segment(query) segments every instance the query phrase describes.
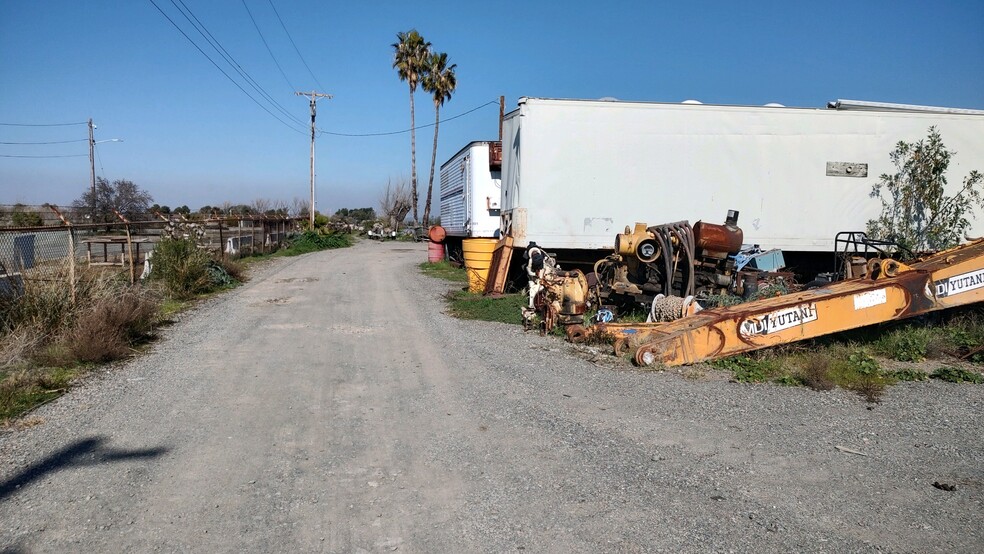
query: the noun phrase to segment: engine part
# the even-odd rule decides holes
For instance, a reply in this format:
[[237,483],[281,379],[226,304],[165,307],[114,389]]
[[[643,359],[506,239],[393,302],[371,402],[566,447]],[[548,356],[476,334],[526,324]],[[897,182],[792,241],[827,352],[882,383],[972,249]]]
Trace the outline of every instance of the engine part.
[[740,250],[743,234],[737,223],[738,212],[731,210],[724,225],[700,222],[692,228],[687,220],[648,227],[643,223],[637,223],[616,236],[614,254],[595,263],[594,270],[596,287],[593,293],[599,304],[631,305],[649,307],[657,295],[683,298],[697,294],[720,294],[734,286],[733,273],[734,259],[730,256]]

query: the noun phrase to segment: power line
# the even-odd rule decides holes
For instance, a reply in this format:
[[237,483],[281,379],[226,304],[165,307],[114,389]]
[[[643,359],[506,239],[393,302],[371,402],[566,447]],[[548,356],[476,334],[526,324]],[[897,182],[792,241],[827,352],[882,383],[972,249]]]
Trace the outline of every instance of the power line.
[[256,21],[248,7],[245,0],[241,0],[253,24],[263,43],[281,74],[284,78],[291,90],[297,90],[295,88],[286,75],[278,60],[274,55],[260,29]]
[[96,143],[93,143],[94,149],[100,168],[102,175],[105,179],[106,173],[104,169],[103,164],[99,150],[96,146]]
[[0,142],[0,145],[41,145],[62,144],[78,142],[86,142],[88,139],[76,139],[72,140],[57,141],[37,142]]
[[306,134],[305,132],[294,127],[290,124],[282,119],[271,111],[250,94],[224,70],[196,43],[177,25],[175,21],[168,16],[157,4],[154,0],[148,0],[183,36],[231,82],[244,94],[258,106],[280,122],[295,132],[302,134]]
[[[385,136],[403,134],[414,130],[432,127],[436,123],[428,123],[430,124],[421,125],[410,128],[404,130],[388,132],[368,133],[346,133],[332,132],[319,129],[320,133],[334,136],[351,137],[364,137]],[[462,117],[492,104],[498,104],[499,100],[494,100],[452,117],[440,120],[442,123]]]
[[10,123],[0,123],[0,126],[10,126],[33,127],[40,127],[63,126],[82,125],[86,125],[88,122],[75,122],[71,123],[63,123],[41,124],[32,124]]
[[268,0],[284,31],[294,48],[296,53],[311,76],[320,89],[326,89],[318,80],[304,58],[286,27],[279,13],[273,4],[272,0]]
[[87,154],[81,154],[77,155],[0,155],[0,157],[9,158],[58,158],[81,157],[87,157]]
[[221,44],[207,28],[187,6],[183,0],[171,0],[172,5],[179,10],[185,18],[212,47],[257,93],[289,119],[300,125],[304,125],[303,121],[293,115],[262,88],[239,63]]

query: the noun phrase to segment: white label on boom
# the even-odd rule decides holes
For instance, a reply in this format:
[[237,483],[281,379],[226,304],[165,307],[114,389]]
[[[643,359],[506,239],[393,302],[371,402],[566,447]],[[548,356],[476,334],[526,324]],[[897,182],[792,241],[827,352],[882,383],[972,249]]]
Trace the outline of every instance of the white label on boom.
[[818,319],[815,302],[786,308],[751,318],[742,321],[740,327],[740,334],[745,337],[751,337],[759,335],[766,335],[801,325]]
[[854,309],[859,310],[869,308],[878,305],[885,304],[887,301],[887,293],[885,288],[859,293],[854,295]]
[[934,284],[937,298],[941,298],[951,296],[984,287],[984,269],[981,269],[933,282]]

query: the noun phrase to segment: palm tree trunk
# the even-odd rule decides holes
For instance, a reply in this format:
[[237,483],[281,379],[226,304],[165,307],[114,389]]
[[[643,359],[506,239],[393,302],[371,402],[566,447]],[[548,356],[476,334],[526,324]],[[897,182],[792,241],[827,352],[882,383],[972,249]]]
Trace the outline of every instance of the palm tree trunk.
[[439,122],[439,116],[440,104],[435,102],[435,116],[434,137],[427,194],[423,216],[423,223],[426,228],[429,224],[429,220],[432,197],[432,190],[435,173],[436,155],[438,142]]
[[411,192],[413,221],[415,228],[418,223],[418,196],[415,151],[415,122],[414,99],[413,88],[410,89],[411,133],[411,161],[412,159],[411,170],[412,174],[411,179]]

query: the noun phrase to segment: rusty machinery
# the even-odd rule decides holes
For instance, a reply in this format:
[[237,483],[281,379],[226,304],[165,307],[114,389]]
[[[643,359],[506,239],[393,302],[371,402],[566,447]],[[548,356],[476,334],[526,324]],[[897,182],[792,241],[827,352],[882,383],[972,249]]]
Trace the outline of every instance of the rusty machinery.
[[691,364],[884,322],[917,316],[935,311],[984,301],[984,239],[918,260],[910,265],[891,259],[872,259],[865,263],[865,276],[827,284],[818,288],[729,307],[714,308],[667,323],[647,324],[597,324],[589,332],[614,338],[617,354],[634,351],[634,359],[638,365],[664,364],[670,366]]
[[616,236],[615,253],[597,262],[594,267],[594,294],[600,304],[639,305],[649,307],[657,296],[683,298],[699,295],[722,294],[729,291],[735,292],[734,255],[742,249],[743,232],[737,225],[738,211],[730,210],[723,225],[699,221],[693,227],[686,221],[648,227],[638,222],[633,229],[626,227],[625,232]]
[[558,324],[563,325],[568,337],[573,340],[579,339],[583,334],[584,315],[587,309],[589,289],[586,277],[580,270],[564,271],[558,266],[554,257],[532,242],[525,253],[526,263],[525,267],[529,280],[530,301],[528,306],[522,309],[524,325],[527,329],[538,326],[542,333],[548,333]]
[[534,310],[542,317],[541,332],[549,333],[558,323],[563,326],[569,339],[578,341],[584,334],[584,315],[587,307],[588,285],[585,275],[579,270],[570,271],[557,270],[543,276],[540,280],[542,287],[538,294],[533,298]]

